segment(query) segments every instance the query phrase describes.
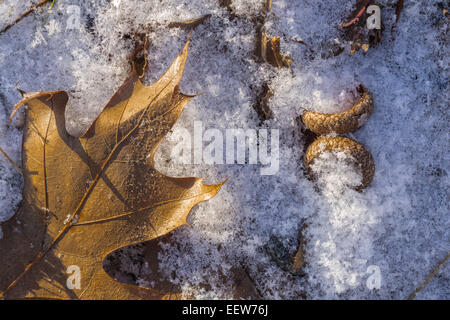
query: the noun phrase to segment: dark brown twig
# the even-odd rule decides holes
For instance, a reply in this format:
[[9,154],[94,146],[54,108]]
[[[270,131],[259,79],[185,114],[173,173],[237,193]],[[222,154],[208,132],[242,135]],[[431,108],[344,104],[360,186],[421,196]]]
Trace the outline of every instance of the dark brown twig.
[[428,283],[434,278],[439,271],[445,264],[448,260],[450,257],[450,251],[444,258],[444,259],[440,261],[438,265],[428,274],[425,280],[420,286],[416,288],[412,294],[406,299],[410,300],[413,300],[419,292],[423,290]]
[[396,31],[398,22],[400,17],[400,14],[403,8],[404,1],[402,0],[398,0],[396,6],[396,19],[393,26],[392,27],[392,33],[394,33]]
[[44,5],[50,1],[52,0],[43,0],[38,3],[23,13],[13,22],[5,27],[4,29],[0,30],[0,34],[4,33],[12,27],[38,8]]
[[398,22],[400,17],[400,14],[403,8],[403,5],[404,1],[403,0],[399,0],[397,1],[396,10],[396,19],[395,24],[396,26]]
[[365,0],[361,9],[360,10],[352,20],[347,23],[341,23],[340,27],[341,26],[343,28],[348,27],[355,23],[361,16],[365,11],[368,4],[370,0]]
[[0,146],[0,153],[3,154],[3,155],[12,165],[17,171],[19,173],[22,175],[23,175],[22,171],[19,167],[7,154]]

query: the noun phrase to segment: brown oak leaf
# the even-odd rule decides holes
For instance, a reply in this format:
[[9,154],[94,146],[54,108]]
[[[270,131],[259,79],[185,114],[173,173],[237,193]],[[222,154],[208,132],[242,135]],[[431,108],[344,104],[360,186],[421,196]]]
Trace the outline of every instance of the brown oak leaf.
[[185,224],[190,210],[198,203],[212,198],[223,184],[205,185],[200,178],[177,178],[167,177],[155,169],[153,157],[158,145],[176,122],[185,106],[193,97],[181,93],[178,85],[181,79],[188,53],[189,41],[165,73],[152,86],[144,86],[140,80],[135,68],[82,137],[73,137],[67,133],[65,125],[65,109],[68,99],[67,92],[60,91],[25,94],[23,100],[16,105],[15,111],[24,104],[28,105],[23,133],[22,164],[24,176],[23,202],[14,217],[1,225],[4,235],[0,242],[0,298],[117,299],[150,299],[175,298],[180,295],[169,287],[150,289],[120,283],[109,276],[103,269],[103,260],[111,252],[121,247],[156,239]]

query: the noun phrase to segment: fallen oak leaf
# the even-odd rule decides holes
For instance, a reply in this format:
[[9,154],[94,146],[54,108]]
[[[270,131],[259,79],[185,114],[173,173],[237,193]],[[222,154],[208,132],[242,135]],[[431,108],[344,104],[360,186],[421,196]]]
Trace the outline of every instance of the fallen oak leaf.
[[[68,99],[67,92],[61,91],[26,94],[14,111],[27,103],[22,152],[22,165],[24,176],[23,202],[15,216],[1,225],[4,235],[0,242],[0,273],[0,298],[107,299],[157,299],[178,297],[180,293],[170,290],[155,290],[120,283],[109,276],[103,269],[104,258],[116,249],[133,244],[156,239],[185,224],[190,210],[198,203],[212,198],[223,184],[205,186],[200,178],[174,178],[163,175],[154,168],[153,156],[159,144],[178,119],[184,107],[194,97],[181,94],[178,85],[181,79],[188,53],[188,42],[165,73],[152,86],[144,86],[140,80],[135,68],[82,137],[73,137],[67,133],[65,125],[65,109]],[[70,283],[71,275],[65,272],[78,269],[80,282]]]

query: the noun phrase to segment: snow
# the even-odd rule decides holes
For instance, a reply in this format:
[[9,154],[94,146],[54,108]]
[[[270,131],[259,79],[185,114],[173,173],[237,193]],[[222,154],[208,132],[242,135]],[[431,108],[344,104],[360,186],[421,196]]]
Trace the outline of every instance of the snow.
[[[23,184],[22,177],[8,161],[0,154],[0,209],[0,223],[7,220],[13,216],[17,207],[21,200],[21,192]],[[9,109],[6,104],[2,94],[0,92],[0,148],[9,155],[12,160],[18,163],[20,158],[20,154],[21,136],[19,131],[15,127],[10,128],[8,127],[9,115]],[[0,240],[2,237],[1,226],[0,228]]]
[[[190,101],[172,132],[161,145],[156,156],[157,168],[168,175],[207,177],[206,183],[216,183],[230,177],[217,196],[193,209],[185,226],[176,231],[169,242],[163,242],[159,255],[161,271],[182,287],[184,296],[199,298],[233,298],[231,273],[236,268],[245,267],[259,291],[267,299],[299,299],[305,294],[308,299],[404,299],[425,280],[426,276],[449,251],[448,158],[448,62],[445,18],[437,1],[406,1],[393,39],[391,27],[395,19],[395,8],[382,7],[383,22],[386,27],[381,45],[349,56],[348,44],[341,40],[339,25],[351,12],[354,1],[322,0],[294,1],[274,0],[265,25],[270,36],[281,36],[281,51],[294,59],[290,69],[277,69],[254,60],[255,17],[261,12],[264,0],[233,1],[234,17],[216,1],[207,0],[129,1],[70,1],[56,1],[52,13],[45,5],[0,36],[0,146],[19,164],[21,144],[20,116],[10,126],[7,119],[19,97],[16,86],[26,91],[68,90],[70,97],[67,120],[71,134],[83,132],[129,72],[127,57],[134,49],[133,30],[149,32],[149,69],[144,82],[151,83],[164,71],[186,41],[189,31],[166,27],[171,22],[183,21],[211,14],[192,34],[189,56],[181,86],[183,93],[205,93]],[[350,168],[344,154],[323,154],[313,166],[320,178],[315,184],[305,177],[302,163],[304,138],[297,120],[305,109],[321,112],[340,112],[352,105],[360,82],[373,93],[375,110],[366,123],[351,137],[363,144],[373,155],[376,168],[373,183],[360,194],[349,187],[359,183],[360,176]],[[276,175],[262,176],[258,165],[224,164],[184,164],[170,156],[185,129],[193,134],[194,121],[201,121],[205,128],[225,129],[244,128],[280,130],[280,167]],[[273,234],[292,250],[300,227],[306,221],[306,232],[306,277],[294,277],[283,271],[269,258],[263,248]],[[141,254],[146,247],[139,245],[121,250],[108,260],[109,271],[119,280],[144,285],[152,284],[151,275]],[[0,156],[0,222],[12,217],[21,199],[22,177]],[[450,299],[448,262],[417,298],[424,299]],[[252,107],[264,83],[268,83],[274,94],[269,103],[275,118],[261,123]],[[11,22],[36,1],[2,0],[0,4],[0,28]],[[336,57],[322,58],[332,42],[346,45],[346,51]],[[379,268],[382,282],[378,290],[367,284],[373,275],[371,265]],[[294,39],[302,39],[308,46],[297,43]]]

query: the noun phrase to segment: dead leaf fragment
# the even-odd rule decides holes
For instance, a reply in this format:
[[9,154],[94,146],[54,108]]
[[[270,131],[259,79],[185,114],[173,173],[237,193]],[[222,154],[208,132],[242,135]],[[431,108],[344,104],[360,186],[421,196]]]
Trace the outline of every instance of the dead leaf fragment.
[[169,23],[168,27],[170,28],[174,28],[178,27],[179,28],[192,30],[193,29],[202,23],[207,19],[211,17],[211,14],[207,14],[199,18],[186,21],[182,22],[173,22]]
[[[0,30],[0,34],[4,33],[5,32],[15,25],[30,14],[40,7],[48,3],[51,0],[41,0],[41,1],[37,3],[30,8],[28,9],[24,12],[16,19],[11,23],[7,25],[7,26]],[[51,9],[53,5],[52,3],[50,9]]]
[[[20,298],[83,299],[156,299],[177,297],[177,293],[168,287],[149,289],[123,284],[111,278],[103,269],[103,260],[109,253],[124,246],[156,239],[185,224],[190,210],[198,203],[209,199],[217,193],[221,185],[205,185],[200,178],[174,178],[163,175],[155,169],[153,157],[158,145],[176,122],[184,107],[193,97],[181,93],[178,85],[181,79],[188,53],[188,43],[168,69],[152,86],[143,86],[135,69],[131,73],[84,135],[76,138],[68,134],[65,125],[65,109],[68,99],[67,92],[59,91],[28,94],[17,104],[16,111],[24,102],[28,105],[23,135],[22,166],[24,174],[23,203],[14,217],[1,225],[4,235],[0,242],[0,297],[11,299]],[[80,277],[79,286],[70,286],[72,271],[78,269]]]
[[364,0],[363,4],[362,5],[360,10],[356,13],[355,17],[348,22],[346,23],[341,23],[341,25],[339,25],[343,28],[349,27],[350,26],[359,20],[360,17],[364,14],[368,4],[370,0]]

